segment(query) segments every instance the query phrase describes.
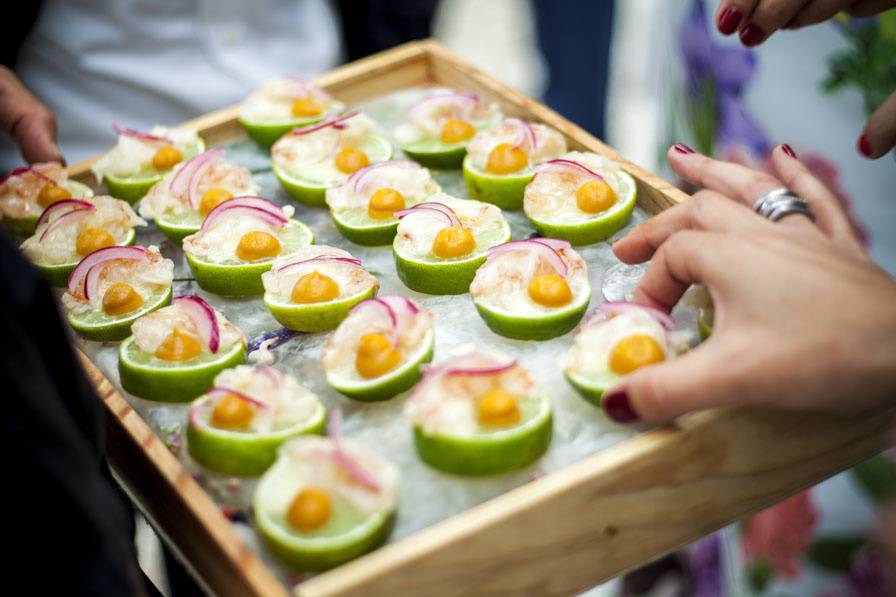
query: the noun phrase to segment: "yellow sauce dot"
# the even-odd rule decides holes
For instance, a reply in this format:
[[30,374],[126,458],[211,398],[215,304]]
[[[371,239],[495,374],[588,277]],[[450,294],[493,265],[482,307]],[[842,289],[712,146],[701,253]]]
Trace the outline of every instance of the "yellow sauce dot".
[[88,226],[79,233],[76,239],[76,250],[79,255],[85,256],[97,250],[115,245],[115,241],[109,232],[99,228]]
[[211,422],[212,426],[222,429],[240,429],[244,428],[251,422],[254,415],[253,407],[249,403],[233,394],[227,394],[218,401],[213,410],[211,418]]
[[650,336],[642,334],[636,334],[622,339],[612,347],[608,361],[609,368],[617,374],[624,375],[645,366],[663,361],[665,357],[662,349],[655,339]]
[[39,193],[37,199],[38,205],[45,209],[51,205],[60,201],[71,198],[71,193],[67,188],[61,185],[49,181],[44,184]]
[[599,213],[605,211],[613,206],[617,200],[615,193],[611,187],[605,182],[596,180],[587,182],[579,187],[576,192],[576,202],[579,209],[584,212],[589,213]]
[[312,488],[308,488],[299,492],[289,505],[286,515],[286,520],[292,527],[301,531],[310,531],[321,527],[332,517],[332,502],[329,494],[322,490]]
[[462,256],[471,253],[476,247],[476,242],[472,233],[468,228],[454,226],[441,229],[437,234],[433,242],[432,249],[433,253],[438,256],[444,258],[452,258]]
[[111,315],[120,315],[133,312],[139,308],[143,303],[143,299],[135,290],[131,285],[121,282],[110,285],[106,290],[102,299],[102,309],[104,313]]
[[471,138],[475,133],[475,128],[469,122],[456,118],[449,118],[444,124],[442,128],[440,137],[442,142],[449,144],[457,143]]
[[525,151],[507,143],[503,143],[496,146],[489,154],[485,170],[491,174],[501,175],[513,173],[521,170],[528,165],[528,157]]
[[397,367],[401,360],[401,352],[394,348],[389,340],[384,335],[371,333],[361,336],[356,358],[356,368],[361,376],[368,379],[378,377]]
[[521,415],[517,401],[512,395],[499,388],[493,388],[478,398],[476,407],[478,420],[482,425],[490,427],[504,427],[514,425],[520,421]]
[[556,273],[534,276],[528,287],[528,292],[531,299],[538,304],[549,307],[559,307],[570,303],[573,297],[571,290],[567,282]]
[[344,147],[335,155],[335,165],[341,171],[348,174],[352,173],[368,165],[369,161],[368,157],[362,150],[352,147]]
[[174,329],[157,348],[154,354],[157,358],[168,361],[185,361],[193,358],[199,355],[202,349],[202,345],[199,339],[191,334],[181,331],[178,327]]
[[278,238],[269,233],[262,231],[252,231],[243,235],[240,240],[236,249],[236,256],[243,261],[253,261],[273,257],[279,254],[282,248]]
[[294,303],[303,304],[316,303],[330,301],[338,298],[340,291],[338,283],[330,277],[316,271],[314,271],[299,278],[292,289],[291,298]]
[[402,210],[405,206],[405,197],[398,191],[391,188],[379,188],[373,195],[370,200],[368,207],[368,214],[371,219],[386,219],[392,217],[395,211]]
[[206,191],[201,198],[199,208],[200,215],[204,218],[216,207],[225,201],[233,198],[233,194],[224,188],[214,187]]
[[170,169],[175,165],[182,161],[183,157],[182,153],[178,149],[171,145],[165,145],[156,151],[152,159],[153,166],[159,170],[166,170]]
[[304,117],[311,117],[320,115],[324,108],[309,96],[303,98],[299,98],[293,101],[291,107],[291,112],[293,116],[301,118]]

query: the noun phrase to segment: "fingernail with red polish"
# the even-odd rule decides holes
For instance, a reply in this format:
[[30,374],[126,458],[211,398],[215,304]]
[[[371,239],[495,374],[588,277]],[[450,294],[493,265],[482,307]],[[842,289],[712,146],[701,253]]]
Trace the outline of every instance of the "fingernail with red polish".
[[673,149],[678,152],[684,154],[694,154],[695,152],[693,149],[686,145],[678,143],[678,144],[673,145]]
[[718,28],[721,33],[725,35],[730,35],[735,31],[742,18],[742,14],[740,10],[734,7],[727,7],[721,14],[718,21]]
[[625,389],[618,389],[610,392],[604,395],[602,401],[602,407],[606,416],[615,421],[621,423],[628,423],[637,421],[638,417],[632,408]]
[[740,38],[743,44],[747,46],[753,46],[759,43],[763,39],[764,35],[763,30],[754,24],[750,24],[740,32]]
[[781,147],[782,151],[787,155],[792,158],[796,159],[798,157],[797,156],[793,149],[787,144],[783,144]]
[[857,145],[858,151],[863,155],[869,158],[872,154],[872,150],[869,142],[866,136],[862,135],[859,139]]

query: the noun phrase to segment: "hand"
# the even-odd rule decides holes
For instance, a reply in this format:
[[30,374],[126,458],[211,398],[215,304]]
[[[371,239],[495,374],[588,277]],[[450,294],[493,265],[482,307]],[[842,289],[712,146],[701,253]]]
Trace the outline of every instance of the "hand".
[[56,119],[52,112],[26,89],[11,70],[5,67],[0,67],[0,127],[15,140],[24,159],[29,163],[53,161],[64,163],[64,159],[56,143]]
[[[777,177],[734,164],[713,160],[677,145],[667,155],[674,170],[685,179],[708,189],[697,193],[692,200],[669,209],[639,225],[612,247],[617,256],[627,264],[651,260],[635,294],[635,302],[670,310],[690,284],[699,283],[708,287],[715,309],[713,334],[707,341],[681,357],[635,371],[604,396],[605,412],[615,419],[664,421],[693,410],[725,405],[765,404],[798,410],[856,411],[881,406],[896,393],[896,282],[866,256],[835,196],[800,163],[788,146],[779,146],[771,154]],[[777,222],[767,221],[749,207],[759,196],[784,185],[808,202],[817,219],[817,226],[804,216],[791,215]]]

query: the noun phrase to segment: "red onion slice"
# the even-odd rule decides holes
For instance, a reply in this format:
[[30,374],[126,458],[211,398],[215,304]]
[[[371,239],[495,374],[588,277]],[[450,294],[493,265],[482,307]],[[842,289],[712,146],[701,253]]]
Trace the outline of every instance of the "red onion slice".
[[[146,249],[138,246],[115,246],[97,250],[84,257],[70,274],[67,283],[68,292],[74,295],[79,288],[83,290],[85,297],[89,300],[95,294],[98,275],[102,268],[98,267],[112,260],[120,259],[133,260],[147,259]],[[88,278],[92,278],[90,287],[88,283]],[[95,272],[91,277],[91,272]]]
[[144,141],[163,142],[172,143],[174,142],[165,137],[155,135],[135,129],[122,127],[117,124],[113,124],[113,128],[116,133],[123,136],[127,136],[139,139]]
[[329,261],[333,261],[339,263],[344,263],[359,267],[363,267],[362,262],[356,258],[333,254],[324,254],[311,258],[280,265],[273,270],[278,273],[286,273],[289,271],[314,262]]
[[353,185],[354,192],[359,193],[363,192],[371,182],[371,174],[380,169],[386,167],[393,167],[401,169],[420,169],[421,167],[418,163],[405,160],[391,160],[389,161],[376,162],[358,170],[350,175],[347,181]]
[[600,311],[586,321],[586,325],[590,324],[596,320],[600,320],[602,316],[619,314],[635,310],[641,310],[646,312],[667,330],[671,330],[675,328],[675,322],[673,318],[665,312],[655,308],[628,302],[620,301],[610,301],[602,303],[599,307]]
[[495,356],[487,353],[473,352],[450,358],[436,366],[426,367],[425,375],[431,377],[445,375],[460,375],[481,376],[496,375],[508,371],[517,365],[516,359],[511,359],[502,362]]
[[199,334],[211,353],[217,354],[220,344],[220,331],[216,313],[208,303],[197,295],[184,295],[175,298],[172,303],[182,309],[195,325]]
[[546,237],[534,237],[527,240],[547,245],[555,250],[568,250],[572,248],[572,245],[569,241],[561,239]]
[[363,310],[369,310],[376,309],[379,313],[384,314],[388,322],[387,326],[389,329],[391,342],[394,347],[398,346],[400,340],[398,326],[398,321],[396,313],[390,304],[380,298],[375,297],[370,299],[365,300],[355,305],[349,312],[356,313]]
[[30,173],[48,182],[58,185],[59,183],[51,178],[40,172],[35,168],[31,166],[26,166],[20,167],[14,169],[0,180],[0,185],[13,178],[21,176],[27,173]]
[[411,215],[427,215],[431,216],[434,215],[445,221],[448,226],[454,226],[454,223],[451,218],[444,212],[436,209],[428,208],[412,208],[394,212],[394,215],[400,220]]
[[190,202],[191,206],[195,209],[194,200],[190,197],[191,189],[194,194],[196,188],[192,185],[195,173],[201,170],[201,172],[196,180],[201,180],[201,177],[212,163],[222,157],[226,154],[226,150],[222,148],[213,148],[197,155],[187,161],[180,167],[172,178],[169,184],[169,189],[175,196],[183,198],[186,197]]
[[241,400],[253,406],[262,410],[266,410],[268,405],[244,393],[229,387],[221,386],[214,386],[206,394],[207,397],[213,398],[219,396],[223,397],[227,395],[232,395]]
[[256,367],[254,371],[269,379],[275,386],[279,387],[282,383],[284,378],[282,372],[275,368],[270,366],[263,366],[261,367]]
[[78,219],[96,210],[94,205],[90,204],[90,207],[76,207],[62,214],[48,224],[39,237],[39,242],[43,242],[48,235],[53,231],[59,228],[65,224],[76,219]]
[[424,97],[416,102],[408,109],[408,113],[415,113],[430,103],[443,102],[447,100],[457,100],[468,105],[471,109],[479,100],[479,96],[471,92],[448,92],[444,93],[438,93]]
[[529,239],[525,240],[512,241],[499,245],[491,247],[487,250],[487,261],[492,259],[502,254],[515,251],[528,251],[533,252],[544,259],[561,277],[565,277],[568,273],[568,266],[558,251],[549,245],[538,241],[540,239]]
[[572,170],[590,177],[603,181],[605,180],[600,174],[577,162],[566,159],[554,159],[535,166],[536,174],[546,172],[562,170]]
[[344,128],[344,122],[358,115],[360,111],[351,111],[340,116],[328,117],[323,121],[316,124],[299,127],[293,129],[286,135],[299,136],[309,134],[328,127]]
[[369,474],[352,458],[342,449],[341,441],[342,414],[341,409],[337,408],[332,411],[329,419],[327,427],[328,434],[332,441],[333,448],[330,452],[330,456],[333,462],[349,475],[353,481],[365,488],[374,492],[379,492],[381,489],[377,481]]
[[435,211],[440,212],[449,221],[449,225],[453,227],[463,227],[463,223],[452,209],[443,203],[431,201],[421,203],[407,209],[396,211],[395,216],[400,219],[417,211],[424,213]]
[[281,228],[288,222],[288,218],[284,216],[281,209],[272,203],[270,203],[270,207],[266,208],[257,206],[240,204],[239,202],[231,204],[232,199],[222,203],[212,210],[206,217],[200,229],[200,233],[207,231],[219,220],[226,217],[241,216],[245,216],[254,217],[261,220],[273,228],[277,229]]
[[59,211],[67,209],[86,209],[91,210],[96,208],[93,204],[85,200],[72,198],[59,201],[50,205],[42,212],[37,221],[35,228],[39,228],[43,224],[47,223],[52,215]]
[[505,122],[512,122],[518,129],[518,135],[517,140],[514,146],[520,148],[527,144],[534,150],[537,146],[537,137],[534,129],[530,124],[520,119],[514,118],[507,118]]
[[420,309],[415,302],[401,295],[388,295],[377,297],[381,300],[389,304],[396,313],[404,311],[413,316],[419,313]]

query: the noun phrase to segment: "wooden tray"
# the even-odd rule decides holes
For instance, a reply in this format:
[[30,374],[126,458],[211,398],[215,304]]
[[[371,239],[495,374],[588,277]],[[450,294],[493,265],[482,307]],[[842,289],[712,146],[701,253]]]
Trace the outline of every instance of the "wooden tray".
[[[703,412],[680,418],[675,424],[644,433],[333,570],[299,584],[294,593],[305,596],[508,595],[514,594],[567,595],[589,588],[805,488],[882,450],[893,413],[851,417],[795,414],[765,410],[732,409]],[[107,409],[107,453],[115,476],[173,550],[183,558],[209,591],[219,595],[286,595],[290,591],[238,537],[229,521],[157,436],[85,356],[83,363]],[[313,81],[349,104],[428,82],[475,92],[499,103],[506,113],[548,124],[566,135],[571,149],[595,151],[619,162],[638,180],[640,206],[655,213],[687,198],[681,191],[621,157],[615,151],[543,105],[498,82],[430,40],[411,43],[331,71]],[[242,134],[236,119],[237,105],[189,121],[211,145]],[[73,166],[69,175],[86,181],[92,159]]]

